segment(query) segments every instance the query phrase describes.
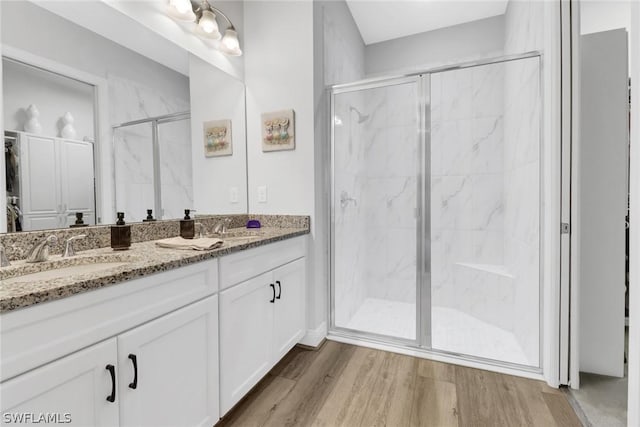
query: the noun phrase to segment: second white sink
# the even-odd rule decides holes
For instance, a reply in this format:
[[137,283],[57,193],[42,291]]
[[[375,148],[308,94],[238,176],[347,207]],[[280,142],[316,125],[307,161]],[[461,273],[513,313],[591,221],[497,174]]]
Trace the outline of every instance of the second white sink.
[[18,283],[25,283],[50,280],[76,275],[95,273],[106,270],[123,266],[129,263],[125,262],[104,262],[102,263],[96,263],[76,265],[27,274],[2,280],[5,284]]

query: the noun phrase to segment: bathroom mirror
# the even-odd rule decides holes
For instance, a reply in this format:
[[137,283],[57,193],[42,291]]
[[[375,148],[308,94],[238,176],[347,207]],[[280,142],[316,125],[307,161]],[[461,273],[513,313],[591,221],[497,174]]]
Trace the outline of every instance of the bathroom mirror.
[[[151,208],[156,219],[173,219],[181,217],[184,209],[189,208],[203,214],[231,214],[247,212],[245,101],[244,83],[191,54],[102,2],[87,2],[77,7],[65,7],[65,2],[38,3],[24,2],[2,2],[1,17],[3,122],[5,134],[5,163],[4,186],[7,190],[7,232],[69,227],[80,211],[86,224],[113,224],[116,211],[124,211],[129,222],[142,221]],[[82,16],[100,16],[125,31],[139,48],[142,42],[154,47],[153,59],[107,38],[89,29]]]

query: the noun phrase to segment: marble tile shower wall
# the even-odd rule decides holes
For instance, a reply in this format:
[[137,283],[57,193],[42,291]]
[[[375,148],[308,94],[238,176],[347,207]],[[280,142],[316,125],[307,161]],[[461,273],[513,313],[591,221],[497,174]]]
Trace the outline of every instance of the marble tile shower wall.
[[[335,313],[337,326],[347,324],[366,298],[380,298],[388,300],[416,303],[416,226],[418,154],[417,111],[417,97],[415,84],[399,85],[340,94],[336,97],[335,110],[340,124],[335,126],[335,264],[336,302]],[[340,202],[343,191],[345,197],[354,201]]]
[[431,183],[432,267],[432,304],[456,309],[513,333],[526,356],[526,363],[537,366],[539,362],[539,241],[540,181],[539,168],[540,92],[538,58],[533,58],[432,75]]
[[417,117],[418,113],[417,90],[415,83],[406,83],[365,91],[366,119],[362,124],[364,128],[364,139],[361,146],[363,161],[358,184],[364,211],[363,221],[367,231],[362,235],[367,263],[365,276],[368,297],[411,303],[416,303],[417,180],[419,164]]
[[180,121],[165,123],[158,126],[160,150],[160,160],[163,218],[181,218],[184,214],[184,208],[193,208],[193,197],[191,143],[191,131],[190,120],[180,120]]
[[[116,209],[124,211],[126,217],[131,221],[141,221],[146,215],[146,209],[154,207],[153,190],[153,164],[151,124],[142,124],[117,130],[114,135],[116,174]],[[179,218],[181,209],[193,206],[193,196],[190,127],[165,124],[159,129],[165,132],[160,136],[170,143],[163,147],[161,154],[161,175],[169,186],[165,189],[163,182],[163,199],[167,199],[165,206],[177,209],[177,212],[165,212],[165,218]],[[154,89],[115,75],[108,75],[110,107],[110,122],[115,124],[190,110],[188,93],[184,95],[187,99],[173,98],[161,93]]]
[[[540,80],[541,67],[538,57],[509,63],[505,73],[505,98],[508,102],[505,117],[505,140],[511,142],[505,148],[505,200],[505,265],[516,274],[516,283],[514,307],[521,313],[518,322],[514,322],[514,334],[531,365],[540,365],[540,305],[542,300],[540,292],[540,243],[541,181],[541,160],[540,155],[542,106]],[[523,1],[509,1],[505,16],[505,54],[544,50],[544,2],[527,0]]]
[[511,285],[508,277],[490,272],[499,271],[504,264],[504,116],[503,91],[504,69],[501,63],[435,74],[431,78],[431,152],[432,304],[457,309],[505,329],[510,329],[513,318],[512,294],[504,289]]
[[[365,225],[360,219],[364,211],[362,200],[362,182],[364,178],[360,172],[364,167],[364,153],[362,141],[365,127],[358,122],[355,110],[364,111],[365,105],[363,93],[359,91],[341,94],[335,96],[334,161],[334,204],[335,214],[334,219],[335,235],[334,244],[335,322],[337,326],[346,326],[367,296],[366,284],[364,272],[367,268],[365,253],[365,242],[362,238],[365,231]],[[342,194],[352,200],[341,202]]]

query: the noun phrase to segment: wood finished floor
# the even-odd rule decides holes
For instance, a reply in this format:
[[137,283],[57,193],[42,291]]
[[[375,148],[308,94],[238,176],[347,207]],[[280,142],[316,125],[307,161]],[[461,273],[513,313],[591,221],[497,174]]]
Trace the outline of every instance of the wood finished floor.
[[582,425],[562,392],[539,381],[531,380],[345,344],[328,341],[317,351],[295,348],[240,402],[218,423],[216,427],[243,426],[349,426],[475,426],[559,426],[566,427]]

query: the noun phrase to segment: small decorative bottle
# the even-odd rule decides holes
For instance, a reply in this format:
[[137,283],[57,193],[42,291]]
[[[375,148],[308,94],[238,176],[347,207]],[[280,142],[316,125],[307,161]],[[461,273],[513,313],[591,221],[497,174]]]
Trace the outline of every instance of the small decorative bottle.
[[84,227],[88,226],[88,224],[85,224],[83,220],[83,213],[81,212],[76,212],[75,217],[76,215],[76,219],[75,224],[70,225],[71,228]]
[[24,130],[29,133],[40,134],[42,133],[42,126],[39,121],[40,114],[38,108],[34,104],[30,104],[26,110],[27,119],[24,125]]
[[185,215],[184,219],[180,221],[180,236],[186,239],[193,239],[195,236],[195,221],[190,218],[190,210],[185,208]]
[[62,121],[64,125],[61,131],[61,137],[68,139],[76,139],[77,133],[73,125],[74,119],[70,112],[66,112],[63,117]]
[[111,226],[111,247],[115,250],[125,250],[129,248],[131,244],[131,226],[125,224],[123,212],[118,212],[117,215],[118,220],[114,226]]
[[147,209],[146,211],[147,213],[147,217],[142,221],[145,222],[152,222],[157,220],[154,217],[153,219],[153,213],[152,215],[153,210],[151,209]]

